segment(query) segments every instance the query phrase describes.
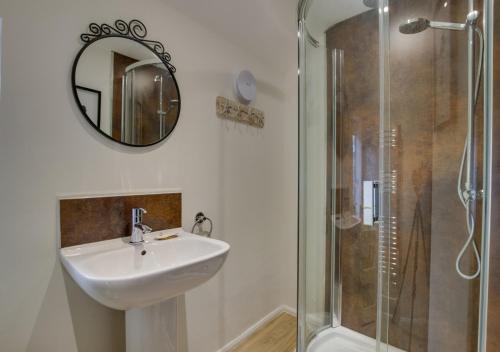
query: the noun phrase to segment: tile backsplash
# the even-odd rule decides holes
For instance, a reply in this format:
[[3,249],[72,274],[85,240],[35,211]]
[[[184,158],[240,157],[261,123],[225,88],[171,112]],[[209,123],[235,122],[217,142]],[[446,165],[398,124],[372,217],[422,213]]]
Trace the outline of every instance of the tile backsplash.
[[131,223],[131,208],[144,208],[148,212],[144,216],[143,222],[148,226],[152,227],[153,231],[172,228],[181,227],[182,199],[181,193],[164,193],[158,194],[129,195],[63,199],[60,200],[60,215],[61,247],[65,247],[129,236]]

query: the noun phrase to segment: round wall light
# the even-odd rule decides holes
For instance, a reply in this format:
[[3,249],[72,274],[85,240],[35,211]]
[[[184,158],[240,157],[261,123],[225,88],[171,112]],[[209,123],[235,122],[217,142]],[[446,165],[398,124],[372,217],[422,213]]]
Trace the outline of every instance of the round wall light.
[[242,70],[237,76],[235,80],[235,91],[238,98],[242,103],[247,104],[255,100],[256,96],[256,80],[252,73],[247,70]]

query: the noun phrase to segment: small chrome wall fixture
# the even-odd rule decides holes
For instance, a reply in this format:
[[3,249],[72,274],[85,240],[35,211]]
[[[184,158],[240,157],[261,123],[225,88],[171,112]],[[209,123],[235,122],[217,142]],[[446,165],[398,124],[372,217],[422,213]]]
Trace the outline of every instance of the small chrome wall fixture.
[[264,112],[255,108],[247,106],[220,96],[216,100],[216,110],[219,117],[243,123],[259,128],[264,128]]
[[[211,219],[205,216],[203,212],[198,212],[195,217],[194,220],[195,222],[191,230],[191,233],[194,233],[197,228],[198,230],[196,234],[202,235],[207,237],[211,237],[212,232],[213,228],[213,223]],[[203,224],[206,222],[210,223],[209,224],[209,230],[204,232],[203,228]]]

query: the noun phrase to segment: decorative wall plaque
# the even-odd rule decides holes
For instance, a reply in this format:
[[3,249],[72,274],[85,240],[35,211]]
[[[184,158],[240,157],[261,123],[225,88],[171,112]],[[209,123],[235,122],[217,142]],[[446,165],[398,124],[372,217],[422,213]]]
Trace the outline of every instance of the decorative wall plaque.
[[264,128],[264,112],[255,108],[244,105],[220,96],[216,100],[216,110],[219,117],[243,123],[256,127],[260,128]]

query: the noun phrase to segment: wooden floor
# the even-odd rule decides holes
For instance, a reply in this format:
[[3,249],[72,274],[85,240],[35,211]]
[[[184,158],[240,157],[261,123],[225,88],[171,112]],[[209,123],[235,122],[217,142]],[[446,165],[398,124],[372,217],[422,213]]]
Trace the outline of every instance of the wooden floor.
[[295,352],[296,344],[296,317],[293,316],[287,313],[282,313],[257,331],[233,350],[232,352]]

